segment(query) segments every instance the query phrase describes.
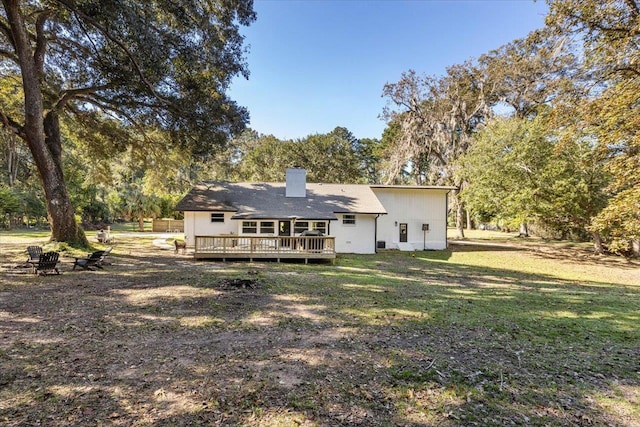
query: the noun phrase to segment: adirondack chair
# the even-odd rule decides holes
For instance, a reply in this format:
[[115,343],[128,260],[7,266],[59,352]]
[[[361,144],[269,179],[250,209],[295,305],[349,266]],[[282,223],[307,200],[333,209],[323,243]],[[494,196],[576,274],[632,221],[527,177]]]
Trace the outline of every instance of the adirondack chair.
[[89,270],[93,271],[97,269],[103,269],[101,263],[104,261],[105,251],[97,251],[90,254],[85,258],[74,258],[74,263],[73,270],[79,267],[83,270]]
[[38,246],[28,246],[27,249],[29,256],[28,260],[26,262],[30,264],[37,263],[40,257],[43,253],[43,251],[42,247]]
[[101,268],[105,265],[111,265],[111,263],[107,261],[106,262],[106,257],[109,255],[113,248],[111,247],[107,247],[109,248],[105,249],[101,257],[96,264],[96,267]]
[[46,252],[41,254],[36,262],[33,263],[34,274],[44,275],[51,274],[61,274],[57,267],[58,260],[60,255],[56,252],[50,251],[52,252]]

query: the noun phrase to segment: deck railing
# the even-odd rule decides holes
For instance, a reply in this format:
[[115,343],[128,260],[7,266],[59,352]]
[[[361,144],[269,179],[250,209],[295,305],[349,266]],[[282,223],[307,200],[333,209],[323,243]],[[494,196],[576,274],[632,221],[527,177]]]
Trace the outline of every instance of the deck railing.
[[199,258],[279,258],[330,259],[335,258],[335,238],[328,236],[317,237],[313,236],[250,236],[228,235],[219,235],[217,236],[195,236],[194,257]]

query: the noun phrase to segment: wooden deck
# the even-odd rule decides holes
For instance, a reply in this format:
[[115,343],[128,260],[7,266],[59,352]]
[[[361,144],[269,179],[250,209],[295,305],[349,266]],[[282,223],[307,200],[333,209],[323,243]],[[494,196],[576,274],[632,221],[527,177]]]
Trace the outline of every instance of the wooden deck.
[[293,237],[220,235],[218,236],[195,236],[194,258],[199,259],[247,259],[251,260],[258,259],[274,259],[278,262],[282,259],[304,259],[306,264],[308,260],[319,259],[334,260],[336,256],[335,249],[335,238],[326,236],[318,237]]

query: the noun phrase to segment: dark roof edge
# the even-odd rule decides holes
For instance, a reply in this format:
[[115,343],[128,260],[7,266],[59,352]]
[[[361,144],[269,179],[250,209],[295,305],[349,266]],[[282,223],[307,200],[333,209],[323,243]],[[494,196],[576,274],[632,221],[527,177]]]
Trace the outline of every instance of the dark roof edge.
[[345,211],[334,211],[334,213],[339,214],[346,214],[365,215],[384,215],[389,213],[385,211],[369,212],[365,212]]
[[235,209],[234,210],[228,209],[221,209],[203,208],[199,207],[195,208],[183,208],[178,205],[177,204],[175,210],[182,210],[192,212],[236,212],[239,210]]
[[368,185],[372,188],[379,188],[386,189],[384,188],[395,189],[424,189],[441,190],[445,190],[449,191],[459,189],[455,186],[430,186],[408,185],[392,185],[374,184],[372,185]]
[[258,216],[249,215],[247,216],[241,216],[245,214],[241,214],[232,216],[231,219],[236,220],[255,220],[266,221],[264,220],[283,221],[291,220],[300,221],[334,221],[338,218],[334,216],[332,217],[311,217],[313,216],[305,217],[300,216],[292,217],[266,216],[262,214]]

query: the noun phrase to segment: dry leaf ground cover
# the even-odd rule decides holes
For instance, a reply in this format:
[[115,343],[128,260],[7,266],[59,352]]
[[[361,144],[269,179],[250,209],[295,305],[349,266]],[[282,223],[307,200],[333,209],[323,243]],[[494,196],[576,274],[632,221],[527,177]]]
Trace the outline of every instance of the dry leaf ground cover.
[[[585,425],[640,426],[640,266],[617,258],[593,257],[581,249],[554,246],[543,243],[494,246],[482,244],[453,245],[449,251],[407,253],[387,252],[372,256],[340,256],[335,264],[199,262],[153,245],[151,236],[117,237],[111,265],[98,272],[70,271],[72,258],[64,258],[62,276],[37,277],[11,267],[24,261],[29,238],[0,238],[0,377],[0,426],[182,426],[211,425],[408,426],[509,425],[580,426]],[[235,287],[233,279],[248,279],[253,286]]]

